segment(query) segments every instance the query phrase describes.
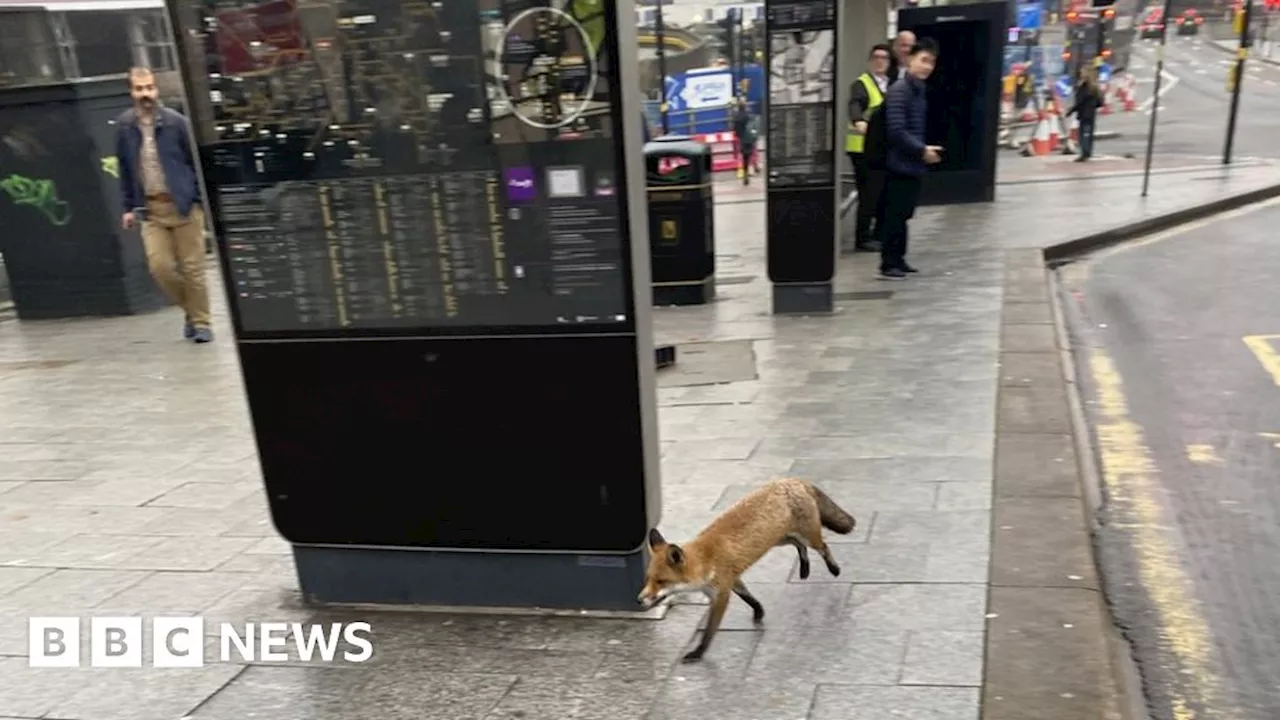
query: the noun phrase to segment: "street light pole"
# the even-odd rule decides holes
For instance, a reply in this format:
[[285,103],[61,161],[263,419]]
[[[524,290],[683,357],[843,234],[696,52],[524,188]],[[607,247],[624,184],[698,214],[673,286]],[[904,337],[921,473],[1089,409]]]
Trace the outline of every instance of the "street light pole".
[[669,134],[669,125],[667,89],[667,75],[665,57],[665,35],[663,13],[663,5],[665,0],[659,0],[656,4],[655,27],[656,49],[659,73],[659,82],[661,90],[660,113],[663,136]]
[[743,17],[744,11],[740,8],[734,8],[734,28],[736,35],[736,40],[734,44],[734,57],[733,64],[734,70],[733,74],[734,80],[734,94],[737,94],[740,81],[744,74],[744,65],[742,57],[744,46],[745,45],[743,31]]
[[1172,0],[1165,0],[1161,21],[1161,32],[1157,66],[1152,99],[1152,110],[1149,126],[1143,180],[1142,197],[1147,197],[1152,156],[1158,113],[1160,106],[1160,95],[1170,14],[1172,9]]
[[1230,164],[1238,110],[1240,91],[1244,76],[1245,64],[1251,42],[1249,35],[1251,14],[1253,4],[1252,0],[1244,0],[1244,5],[1237,56],[1237,61],[1234,72],[1231,104],[1223,158],[1223,165]]

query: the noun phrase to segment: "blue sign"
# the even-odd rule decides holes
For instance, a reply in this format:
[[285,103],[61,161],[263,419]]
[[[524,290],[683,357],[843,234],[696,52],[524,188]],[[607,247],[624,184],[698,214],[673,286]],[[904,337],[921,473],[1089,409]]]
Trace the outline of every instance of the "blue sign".
[[665,81],[665,93],[668,106],[670,110],[682,110],[686,109],[682,93],[684,88],[683,75],[675,77],[666,76]]
[[1030,3],[1019,3],[1017,9],[1017,19],[1018,27],[1025,30],[1035,30],[1041,28],[1042,24],[1043,4],[1038,2],[1032,2]]
[[1064,98],[1072,96],[1073,88],[1070,77],[1066,75],[1062,75],[1058,80],[1055,85],[1058,95]]
[[1104,62],[1097,68],[1098,72],[1098,81],[1102,83],[1107,83],[1111,79],[1112,73],[1112,68],[1109,64]]

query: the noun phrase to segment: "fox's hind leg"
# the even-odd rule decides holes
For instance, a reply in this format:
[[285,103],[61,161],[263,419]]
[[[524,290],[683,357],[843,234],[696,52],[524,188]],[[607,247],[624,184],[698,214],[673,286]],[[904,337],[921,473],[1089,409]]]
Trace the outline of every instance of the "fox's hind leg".
[[799,577],[806,580],[810,574],[810,564],[805,540],[795,536],[790,536],[784,541],[795,547],[798,552],[799,558]]
[[735,582],[733,592],[748,604],[752,608],[753,614],[753,622],[760,623],[763,619],[765,612],[762,605],[750,592],[743,582],[739,580]]
[[832,554],[829,547],[823,538],[821,525],[815,522],[813,527],[809,529],[803,540],[811,547],[820,553],[827,567],[832,576],[838,576],[841,571]]

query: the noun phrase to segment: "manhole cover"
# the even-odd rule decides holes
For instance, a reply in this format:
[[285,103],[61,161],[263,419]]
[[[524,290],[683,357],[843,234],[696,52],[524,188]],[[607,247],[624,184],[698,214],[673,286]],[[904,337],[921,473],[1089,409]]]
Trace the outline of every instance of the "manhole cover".
[[757,378],[754,353],[751,340],[729,340],[676,345],[676,363],[658,372],[656,384],[660,387],[674,387],[719,384],[753,380]]

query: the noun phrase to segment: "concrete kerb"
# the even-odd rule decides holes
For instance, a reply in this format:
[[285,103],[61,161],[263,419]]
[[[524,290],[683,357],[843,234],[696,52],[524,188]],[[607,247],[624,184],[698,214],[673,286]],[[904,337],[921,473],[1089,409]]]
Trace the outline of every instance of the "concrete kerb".
[[1090,253],[1213,215],[1218,214],[1259,202],[1280,197],[1280,183],[1188,207],[1174,212],[1152,217],[1048,247],[1042,251],[1048,268],[1052,269]]
[[1098,514],[1103,504],[1102,479],[1098,464],[1097,442],[1084,412],[1086,391],[1077,370],[1074,353],[1079,343],[1073,343],[1066,316],[1071,305],[1064,300],[1063,291],[1056,272],[1046,271],[1046,281],[1049,286],[1049,299],[1059,346],[1060,364],[1066,386],[1069,415],[1076,452],[1085,513],[1090,528],[1092,561],[1099,580],[1099,596],[1100,610],[1108,621],[1105,632],[1105,641],[1110,654],[1113,677],[1122,702],[1121,710],[1129,720],[1144,720],[1151,716],[1146,700],[1142,675],[1134,657],[1132,645],[1117,624],[1106,593],[1108,585],[1104,566],[1100,563],[1097,544]]

